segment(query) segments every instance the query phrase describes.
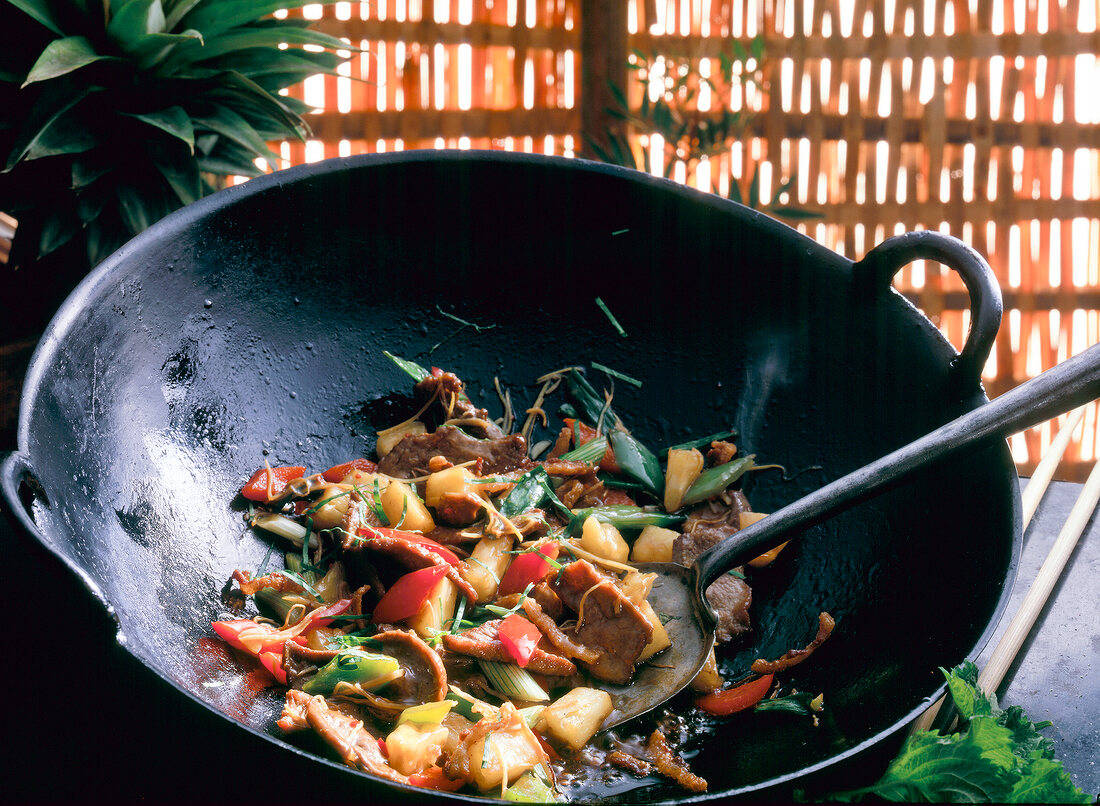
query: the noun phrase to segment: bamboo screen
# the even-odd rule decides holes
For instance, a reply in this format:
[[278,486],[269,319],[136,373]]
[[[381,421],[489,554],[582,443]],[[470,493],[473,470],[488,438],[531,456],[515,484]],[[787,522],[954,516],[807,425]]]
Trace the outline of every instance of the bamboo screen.
[[[819,212],[822,218],[792,223],[818,241],[856,260],[884,238],[907,230],[934,229],[963,238],[989,259],[1004,290],[1006,318],[983,378],[992,397],[1100,340],[1100,43],[1098,0],[627,0],[599,0],[378,0],[329,7],[321,27],[364,49],[350,61],[348,75],[365,80],[315,79],[301,95],[321,110],[314,118],[316,138],[305,145],[283,145],[289,163],[359,152],[421,147],[500,148],[569,155],[586,153],[581,108],[583,58],[596,59],[582,44],[585,23],[609,32],[611,53],[654,52],[713,71],[729,40],[763,36],[762,86],[722,88],[704,101],[752,112],[750,132],[715,160],[688,166],[664,156],[655,137],[635,138],[635,149],[655,156],[653,169],[704,188],[715,182],[725,189],[729,174],[743,186],[758,169],[764,197],[793,176],[788,202]],[[895,284],[960,347],[968,324],[966,289],[952,271],[921,261],[900,271]],[[1087,414],[1058,476],[1081,481],[1099,450],[1096,405]],[[1048,424],[1012,439],[1012,450],[1022,473],[1029,473],[1056,430]],[[624,68],[622,78],[636,105],[645,89]]]

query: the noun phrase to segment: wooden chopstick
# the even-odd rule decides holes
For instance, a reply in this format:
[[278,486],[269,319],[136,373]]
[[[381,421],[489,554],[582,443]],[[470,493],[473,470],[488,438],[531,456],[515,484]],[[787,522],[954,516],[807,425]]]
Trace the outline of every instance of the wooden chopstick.
[[1100,500],[1100,460],[1093,467],[1074,506],[1020,606],[978,678],[979,688],[988,695],[996,690],[1043,608]]
[[1023,514],[1023,530],[1026,530],[1072,437],[1073,432],[1084,417],[1086,406],[1081,406],[1071,412],[1065,425],[1059,430],[1048,449],[1037,465],[1021,495]]
[[[1049,595],[1066,562],[1064,558],[1050,582],[1043,580],[1044,591],[1036,586],[1048,565],[1046,560],[1022,604],[983,671],[979,673],[979,685],[987,694],[996,689],[1015,657]],[[1087,406],[1082,406],[1072,412],[1041,459],[1021,494],[1023,515],[1022,530],[1026,530],[1062,458],[1075,430],[1083,418]],[[942,697],[916,719],[910,728],[909,735],[930,728],[946,699]],[[1021,617],[1025,604],[1034,612],[1025,628],[1024,623],[1025,616]],[[1067,521],[1067,528],[1077,509],[1076,504]],[[1087,491],[1083,489],[1077,504],[1081,503]],[[1088,480],[1098,475],[1095,466]],[[1088,520],[1087,514],[1080,528],[1082,532]],[[997,667],[990,673],[986,673],[995,662]],[[1010,633],[1014,636],[1010,643],[1005,640]],[[1095,499],[1089,509],[1089,514],[1096,506]],[[1053,547],[1047,561],[1055,553]],[[1080,533],[1073,540],[1074,546]],[[1061,534],[1055,545],[1061,541]]]

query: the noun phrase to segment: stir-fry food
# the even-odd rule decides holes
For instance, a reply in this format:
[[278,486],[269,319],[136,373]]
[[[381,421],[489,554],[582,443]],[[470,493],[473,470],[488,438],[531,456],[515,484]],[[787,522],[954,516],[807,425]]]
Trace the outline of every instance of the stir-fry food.
[[[592,752],[592,741],[616,706],[603,683],[628,684],[640,664],[657,663],[671,642],[661,617],[647,600],[653,578],[633,566],[651,561],[687,563],[761,515],[752,511],[737,482],[754,467],[753,456],[741,456],[727,431],[666,450],[663,461],[636,439],[582,373],[572,368],[545,376],[537,398],[518,430],[508,401],[499,421],[471,402],[458,376],[395,359],[415,380],[416,415],[377,434],[377,459],[358,458],[314,474],[303,467],[263,467],[240,490],[250,504],[250,524],[292,543],[285,569],[234,572],[240,592],[253,598],[260,616],[218,621],[212,627],[231,646],[254,657],[287,691],[279,727],[285,732],[314,731],[348,765],[387,779],[426,788],[486,794],[521,801],[562,801],[562,780],[575,765],[611,765],[634,776],[664,775],[692,791],[706,790],[658,726],[645,740]],[[759,660],[748,680],[724,682],[714,655],[694,682],[698,707],[720,717],[754,706],[775,692],[774,675],[801,661],[828,637],[833,620],[821,613],[819,633],[808,646],[774,661]],[[727,645],[749,630],[752,593],[743,568],[716,580],[707,596],[720,615],[716,642]],[[570,397],[563,424],[552,445],[530,446],[529,437],[536,418],[546,423],[545,401],[561,385]],[[751,563],[764,566],[776,558],[773,551]],[[803,698],[802,707],[820,710],[821,701]]]

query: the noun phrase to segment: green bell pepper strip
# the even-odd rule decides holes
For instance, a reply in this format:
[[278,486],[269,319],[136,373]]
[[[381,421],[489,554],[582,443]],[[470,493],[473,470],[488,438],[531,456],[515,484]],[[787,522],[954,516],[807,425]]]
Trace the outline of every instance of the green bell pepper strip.
[[571,536],[578,534],[588,517],[595,516],[599,520],[613,524],[618,530],[640,530],[649,525],[665,527],[676,525],[684,521],[686,516],[665,513],[657,509],[626,505],[611,505],[586,508],[573,511],[570,521],[566,528],[566,535]]
[[339,682],[365,684],[396,671],[400,668],[398,661],[390,656],[353,649],[348,649],[341,652],[331,661],[323,667],[308,681],[303,686],[303,691],[309,694],[331,695]]
[[609,434],[609,440],[619,467],[623,474],[642,484],[644,489],[656,498],[661,498],[664,487],[664,476],[658,459],[649,449],[624,430],[616,429]]
[[724,464],[705,469],[684,494],[681,506],[689,506],[697,503],[719,494],[746,472],[754,467],[754,455],[748,455]]

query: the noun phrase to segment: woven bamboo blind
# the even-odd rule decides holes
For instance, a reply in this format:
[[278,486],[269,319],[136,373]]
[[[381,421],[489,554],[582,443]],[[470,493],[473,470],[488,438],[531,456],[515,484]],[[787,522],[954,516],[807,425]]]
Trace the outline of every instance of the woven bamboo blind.
[[[821,212],[821,219],[796,224],[811,237],[854,259],[896,232],[930,228],[961,237],[989,259],[1004,289],[1006,317],[983,379],[992,397],[1100,340],[1100,0],[620,0],[511,0],[376,0],[305,11],[329,16],[319,26],[365,50],[349,63],[348,79],[315,79],[300,95],[320,109],[313,122],[316,138],[305,145],[283,144],[283,156],[292,163],[351,153],[425,147],[513,149],[567,155],[584,153],[585,134],[581,98],[583,57],[595,64],[595,52],[584,44],[583,25],[600,26],[611,53],[653,52],[713,67],[731,37],[746,41],[759,34],[765,40],[762,89],[735,86],[707,100],[755,111],[750,135],[701,171],[672,164],[672,176],[703,186],[728,174],[743,185],[758,168],[765,196],[784,179],[796,177],[788,202]],[[942,266],[921,261],[900,271],[895,284],[960,347],[968,325],[967,296],[960,280]],[[1099,451],[1096,405],[1092,406],[1071,448],[1059,477],[1081,480]],[[1055,430],[1046,424],[1014,439],[1011,448],[1022,473],[1029,473]],[[623,78],[637,104],[643,90],[623,68]],[[644,135],[635,148],[656,148]]]

